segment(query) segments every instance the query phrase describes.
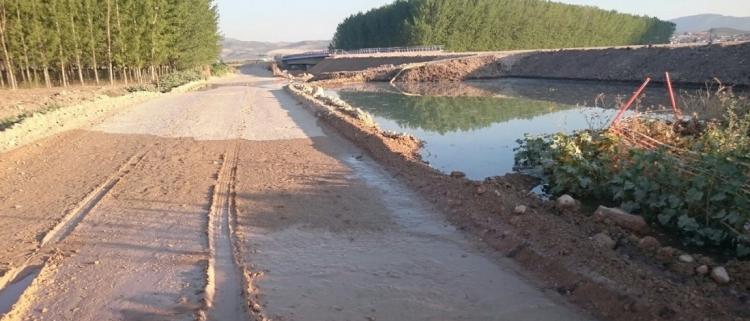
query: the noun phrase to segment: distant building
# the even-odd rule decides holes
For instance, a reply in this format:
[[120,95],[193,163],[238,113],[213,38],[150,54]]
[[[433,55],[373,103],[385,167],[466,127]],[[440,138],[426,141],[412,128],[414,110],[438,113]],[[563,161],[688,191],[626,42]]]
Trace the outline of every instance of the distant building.
[[703,43],[716,43],[739,42],[743,42],[750,41],[750,32],[723,28],[717,28],[709,31],[701,32],[688,32],[674,35],[671,40],[672,44]]

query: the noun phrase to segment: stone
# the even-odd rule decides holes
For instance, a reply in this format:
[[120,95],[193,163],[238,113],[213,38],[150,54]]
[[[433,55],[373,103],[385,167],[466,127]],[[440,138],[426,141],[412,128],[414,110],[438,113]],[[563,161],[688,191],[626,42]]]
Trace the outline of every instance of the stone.
[[592,239],[596,245],[601,246],[599,247],[610,249],[614,249],[616,246],[616,241],[615,241],[608,235],[604,233],[600,233],[593,236]]
[[662,247],[657,250],[656,257],[657,260],[663,263],[668,263],[674,260],[674,257],[676,253],[675,249],[671,247]]
[[20,209],[23,207],[20,205],[15,205],[14,208],[16,209]]
[[620,227],[636,232],[644,232],[648,230],[648,225],[644,218],[640,216],[628,213],[621,209],[617,208],[609,208],[601,205],[595,212],[594,215],[595,220],[602,222],[608,221]]
[[643,250],[649,252],[655,252],[658,248],[659,250],[660,245],[659,241],[655,238],[650,236],[649,236],[642,238],[638,243],[638,247]]
[[487,193],[487,188],[484,186],[479,186],[476,191],[478,195],[482,195],[486,193]]
[[466,176],[466,174],[460,171],[454,171],[450,173],[450,176],[456,178],[465,178]]
[[514,214],[519,215],[523,215],[527,212],[528,208],[524,205],[517,205],[514,210]]
[[679,261],[686,263],[691,263],[695,262],[695,258],[693,256],[686,254],[682,254],[684,255],[680,255],[678,259],[679,259]]
[[670,269],[674,272],[685,276],[692,276],[696,274],[696,269],[694,265],[694,264],[677,261],[670,265]]
[[724,267],[716,267],[712,269],[711,274],[711,278],[718,284],[727,284],[731,282],[731,279],[727,271]]
[[699,275],[704,276],[708,274],[709,272],[709,267],[706,265],[702,265],[696,268],[696,273]]
[[321,87],[317,86],[313,89],[312,96],[315,97],[320,97],[325,96],[325,90]]
[[566,194],[561,196],[556,200],[556,204],[559,209],[573,209],[577,207],[577,201],[571,196]]

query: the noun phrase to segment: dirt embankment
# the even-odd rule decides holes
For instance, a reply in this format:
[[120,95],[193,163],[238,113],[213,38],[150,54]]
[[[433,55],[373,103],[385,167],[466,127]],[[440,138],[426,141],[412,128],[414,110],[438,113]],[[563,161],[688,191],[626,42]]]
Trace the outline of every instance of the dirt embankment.
[[57,88],[40,88],[12,90],[0,90],[0,121],[6,121],[41,111],[83,103],[84,102],[93,101],[105,97],[114,97],[121,96],[127,93],[124,88],[118,87],[114,88],[87,86],[88,87]]
[[719,45],[692,47],[669,48],[661,47],[632,49],[578,50],[567,50],[529,54],[513,65],[504,76],[523,77],[564,78],[614,81],[641,81],[647,76],[651,76],[657,81],[664,81],[664,72],[669,71],[673,81],[681,83],[703,84],[716,78],[724,83],[750,85],[750,43],[733,45]]
[[459,81],[471,79],[481,79],[502,77],[507,71],[499,61],[498,55],[481,55],[468,57],[444,60],[432,63],[418,64],[403,67],[394,81],[405,82],[429,82],[452,81]]
[[[0,118],[0,152],[4,152],[59,133],[88,125],[120,111],[124,108],[152,99],[186,92],[204,85],[206,81],[196,81],[174,88],[170,93],[166,94],[145,91],[128,93],[122,88],[110,89],[103,88],[86,90],[81,89],[68,91],[57,89],[27,89],[15,91],[0,99],[0,114],[14,115],[7,118]],[[44,98],[34,97],[40,94]]]
[[[391,81],[395,77],[398,82],[432,82],[511,77],[640,82],[649,75],[655,81],[664,82],[664,71],[669,71],[674,82],[685,84],[701,84],[717,79],[726,84],[750,86],[750,43],[702,46],[617,48],[603,48],[484,53],[455,57],[445,56],[429,60],[395,61],[387,63],[378,58],[363,58],[338,61],[332,59],[321,62],[320,71],[313,80],[327,80],[335,82],[379,81]],[[341,68],[330,67],[341,64]]]
[[309,71],[312,75],[318,75],[326,73],[330,73],[350,71],[360,71],[372,68],[389,65],[399,65],[431,61],[457,57],[466,55],[455,54],[450,55],[404,56],[395,56],[351,57],[327,59],[318,64]]
[[[750,316],[747,306],[750,299],[750,263],[733,261],[724,264],[733,281],[726,285],[718,285],[708,276],[699,272],[702,266],[713,267],[720,265],[709,257],[695,254],[685,257],[686,253],[672,247],[661,245],[647,236],[654,233],[648,230],[634,231],[619,227],[607,221],[599,222],[578,207],[563,208],[529,195],[528,191],[532,185],[526,178],[513,175],[488,179],[483,182],[466,180],[460,173],[448,176],[433,169],[421,161],[418,154],[418,146],[412,138],[388,134],[369,123],[340,112],[325,100],[308,95],[298,84],[286,88],[319,115],[321,119],[362,148],[393,173],[439,207],[445,208],[452,222],[461,228],[470,231],[504,255],[518,262],[551,290],[556,291],[605,320],[747,320]],[[524,205],[523,212],[518,209],[518,205]]]
[[308,72],[315,76],[312,81],[326,81],[330,83],[382,81],[389,81],[405,66],[409,65],[467,56],[467,54],[420,55],[414,55],[405,54],[392,56],[382,55],[377,55],[369,57],[346,57],[327,59],[317,65]]

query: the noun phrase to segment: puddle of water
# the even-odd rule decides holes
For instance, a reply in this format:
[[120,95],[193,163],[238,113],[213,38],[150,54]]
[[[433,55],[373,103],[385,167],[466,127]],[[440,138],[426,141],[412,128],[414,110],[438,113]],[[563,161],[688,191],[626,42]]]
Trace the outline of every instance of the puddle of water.
[[[636,87],[632,84],[591,82],[518,79],[502,79],[498,80],[443,84],[420,84],[397,88],[382,84],[359,84],[355,86],[337,88],[330,91],[344,100],[371,113],[382,129],[408,133],[424,141],[426,145],[422,151],[422,157],[434,167],[444,172],[459,171],[465,172],[469,178],[480,180],[488,177],[510,173],[515,165],[514,150],[525,135],[541,135],[559,133],[571,133],[578,130],[605,128],[614,116],[621,101],[628,98]],[[652,86],[640,102],[640,106],[644,106],[663,117],[671,114],[671,109],[664,107],[668,102],[665,89],[660,86]],[[694,87],[680,90],[683,96],[697,96],[699,91]]]
[[0,317],[10,312],[12,308],[18,301],[25,291],[32,283],[41,271],[41,267],[33,267],[35,268],[30,268],[24,271],[17,276],[15,281],[7,285],[4,289],[0,290]]

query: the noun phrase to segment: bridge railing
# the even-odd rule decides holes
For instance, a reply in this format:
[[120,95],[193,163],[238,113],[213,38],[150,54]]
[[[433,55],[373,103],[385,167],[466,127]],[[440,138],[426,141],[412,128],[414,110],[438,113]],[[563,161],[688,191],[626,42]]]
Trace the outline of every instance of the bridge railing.
[[398,47],[376,48],[366,48],[354,50],[342,50],[338,49],[331,51],[331,55],[348,55],[367,54],[390,53],[399,53],[422,52],[427,52],[444,51],[444,46],[417,46],[415,47]]
[[444,46],[416,46],[414,47],[399,47],[377,48],[366,48],[354,50],[331,49],[320,51],[312,51],[299,54],[289,55],[281,57],[281,60],[285,61],[312,58],[317,58],[342,55],[359,55],[370,54],[393,53],[433,52],[440,52],[444,51]]

